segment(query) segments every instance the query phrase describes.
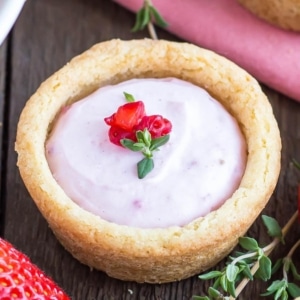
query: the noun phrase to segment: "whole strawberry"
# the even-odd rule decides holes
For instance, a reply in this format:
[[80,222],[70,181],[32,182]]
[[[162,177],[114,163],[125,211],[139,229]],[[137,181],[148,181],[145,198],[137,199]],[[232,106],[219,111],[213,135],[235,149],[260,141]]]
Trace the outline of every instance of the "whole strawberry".
[[48,277],[36,266],[32,264],[28,257],[14,248],[10,243],[0,238],[0,300],[9,300],[14,299],[19,300],[23,299],[42,300],[69,300],[70,298]]

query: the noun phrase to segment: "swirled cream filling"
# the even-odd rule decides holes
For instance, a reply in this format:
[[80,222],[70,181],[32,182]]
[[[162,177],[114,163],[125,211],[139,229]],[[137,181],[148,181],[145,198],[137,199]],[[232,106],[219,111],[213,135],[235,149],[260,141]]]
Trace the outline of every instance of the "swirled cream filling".
[[[133,79],[116,85],[103,87],[85,98],[63,109],[46,143],[46,154],[49,165],[55,179],[69,197],[80,206],[108,221],[123,225],[145,228],[159,228],[171,226],[182,226],[201,216],[221,206],[233,193],[239,185],[245,169],[247,151],[245,141],[236,121],[219,102],[215,100],[204,90],[190,83],[173,78],[163,79]],[[159,114],[170,120],[173,126],[169,142],[156,151],[154,157],[154,170],[142,179],[138,179],[136,165],[142,158],[141,154],[112,144],[108,137],[108,128],[103,119],[113,114],[117,108],[125,103],[123,92],[131,93],[137,100],[142,100],[145,104],[147,115]]]

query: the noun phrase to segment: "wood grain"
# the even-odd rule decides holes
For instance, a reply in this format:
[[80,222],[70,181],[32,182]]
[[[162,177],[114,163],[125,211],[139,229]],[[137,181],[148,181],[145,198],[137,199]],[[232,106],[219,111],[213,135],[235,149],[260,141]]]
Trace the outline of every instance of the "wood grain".
[[[14,151],[15,134],[19,115],[26,101],[44,79],[66,63],[73,57],[98,42],[113,38],[130,39],[148,36],[147,32],[131,33],[130,29],[134,22],[134,15],[109,0],[29,0],[26,4],[14,28],[11,38],[9,80],[8,84],[9,98],[4,97],[4,77],[6,64],[5,47],[0,48],[0,115],[3,120],[3,101],[6,101],[8,118],[7,139],[4,144],[4,150],[7,154],[7,160],[1,166],[5,173],[1,194],[1,201],[5,201],[5,214],[3,236],[24,252],[62,287],[74,300],[147,299],[191,299],[193,295],[203,295],[207,290],[209,282],[200,281],[196,276],[183,281],[160,285],[140,284],[115,280],[101,272],[92,270],[76,261],[60,246],[32,201],[25,188],[16,167],[16,155]],[[294,158],[300,159],[300,104],[263,85],[264,92],[268,95],[280,127],[283,142],[282,161],[282,170],[276,191],[263,213],[277,218],[283,226],[296,209],[296,187],[299,180],[299,174],[290,162]],[[248,285],[239,299],[257,299],[266,287],[265,283],[255,281]],[[272,255],[273,259],[283,256],[300,235],[300,226],[296,225],[287,237],[286,246],[280,246]],[[264,243],[270,241],[259,218],[248,233]],[[157,33],[161,39],[178,40],[178,38],[160,29]],[[299,253],[295,261],[300,264]],[[221,267],[225,262],[221,262],[217,267]],[[3,137],[1,127],[0,134]]]
[[[6,65],[7,43],[5,40],[1,47],[0,48],[0,145],[1,149],[3,149],[3,145],[2,144],[4,139],[3,132],[4,123],[5,107],[5,91]],[[0,191],[1,195],[0,202],[0,234],[2,234],[4,226],[4,209],[5,205],[4,200],[2,196],[4,194],[5,178],[5,170],[3,167],[2,161],[3,153],[4,150],[0,152],[0,165],[1,169],[0,182]]]

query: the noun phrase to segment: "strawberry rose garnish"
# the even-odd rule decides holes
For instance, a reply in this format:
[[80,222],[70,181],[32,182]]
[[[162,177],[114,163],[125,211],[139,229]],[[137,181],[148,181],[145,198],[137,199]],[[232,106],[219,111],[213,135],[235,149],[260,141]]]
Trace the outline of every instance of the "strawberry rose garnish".
[[141,101],[135,101],[132,95],[124,92],[125,98],[129,102],[119,107],[115,113],[109,117],[104,118],[105,123],[110,126],[109,132],[108,133],[110,141],[116,145],[121,146],[135,152],[141,152],[144,157],[137,165],[138,178],[140,179],[144,178],[147,174],[153,170],[154,166],[153,155],[153,151],[156,151],[160,147],[167,143],[170,137],[169,134],[172,129],[172,125],[170,121],[160,115],[153,115],[147,116],[145,110],[144,103]]

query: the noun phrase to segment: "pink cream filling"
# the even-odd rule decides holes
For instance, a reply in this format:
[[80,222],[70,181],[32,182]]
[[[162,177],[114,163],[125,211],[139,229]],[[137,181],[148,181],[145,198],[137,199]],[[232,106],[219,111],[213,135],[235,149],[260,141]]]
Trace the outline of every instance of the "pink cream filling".
[[[201,216],[204,216],[224,203],[238,187],[245,169],[246,159],[246,144],[235,119],[215,100],[204,90],[190,83],[173,78],[163,79],[134,79],[112,86],[103,87],[87,97],[63,110],[46,144],[46,154],[49,165],[55,179],[69,197],[80,206],[108,221],[123,225],[145,228],[160,228],[172,226],[182,226]],[[131,93],[136,99],[144,102],[147,115],[159,114],[170,120],[173,126],[169,142],[154,154],[155,169],[142,180],[137,177],[136,164],[143,158],[141,153],[131,151],[113,144],[108,139],[108,127],[102,119],[114,113],[118,107],[126,103],[123,92]]]

